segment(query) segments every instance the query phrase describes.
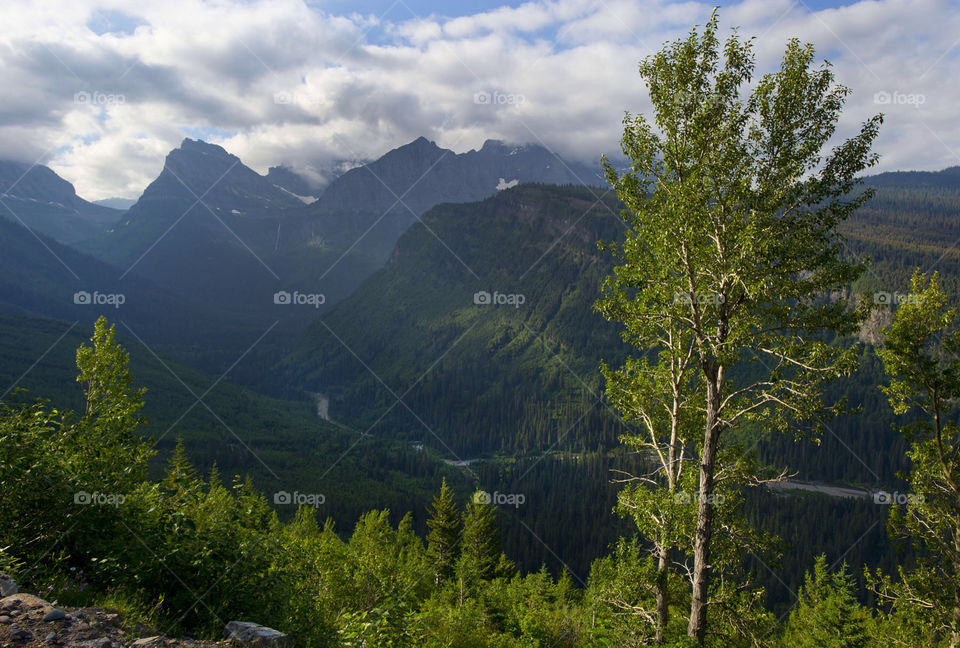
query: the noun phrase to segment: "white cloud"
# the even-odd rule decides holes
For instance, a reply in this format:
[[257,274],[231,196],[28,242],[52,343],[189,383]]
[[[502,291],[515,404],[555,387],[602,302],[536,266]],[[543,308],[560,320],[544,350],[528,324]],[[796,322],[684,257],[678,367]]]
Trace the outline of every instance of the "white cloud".
[[[115,195],[135,197],[162,167],[164,155],[187,134],[210,130],[224,135],[211,138],[261,172],[280,162],[311,169],[327,160],[371,158],[422,135],[458,151],[479,147],[486,138],[540,142],[572,158],[595,159],[603,152],[617,152],[623,111],[645,111],[650,106],[636,69],[639,60],[707,18],[713,3],[657,0],[540,0],[451,19],[394,12],[384,17],[324,14],[298,0],[126,2],[8,0],[0,30],[0,83],[9,90],[0,109],[0,157],[45,161],[76,185],[79,193],[91,200]],[[743,36],[755,36],[759,71],[775,67],[788,37],[814,42],[820,55],[829,57],[839,80],[854,90],[841,123],[841,135],[849,135],[867,117],[881,109],[888,115],[876,148],[883,155],[880,169],[935,169],[960,163],[960,133],[954,126],[960,90],[955,81],[960,71],[960,12],[951,0],[875,0],[812,13],[790,0],[748,0],[720,11],[724,31],[737,24]],[[878,92],[914,97],[913,101],[874,104]],[[504,99],[500,102],[476,103],[477,94]],[[89,93],[90,102],[77,103],[75,93]]]

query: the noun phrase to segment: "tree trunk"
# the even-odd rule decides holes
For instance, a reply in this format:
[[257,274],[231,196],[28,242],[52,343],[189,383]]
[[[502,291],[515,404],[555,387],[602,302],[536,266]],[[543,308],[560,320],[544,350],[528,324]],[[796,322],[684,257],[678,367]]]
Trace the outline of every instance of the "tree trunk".
[[718,439],[721,427],[718,420],[718,413],[720,402],[719,381],[715,373],[706,380],[707,393],[705,434],[700,467],[696,535],[695,540],[691,607],[688,628],[688,636],[695,638],[702,647],[705,638],[710,572],[710,545],[713,516],[713,496],[715,465]]
[[[952,626],[951,630],[951,648],[960,648],[960,585],[955,578],[952,584],[953,592]],[[954,561],[955,567],[960,557],[960,525],[956,525],[954,532]]]
[[669,620],[668,564],[669,550],[664,541],[659,548],[658,566],[656,586],[657,625],[656,627],[655,642],[658,646],[663,643],[665,630]]

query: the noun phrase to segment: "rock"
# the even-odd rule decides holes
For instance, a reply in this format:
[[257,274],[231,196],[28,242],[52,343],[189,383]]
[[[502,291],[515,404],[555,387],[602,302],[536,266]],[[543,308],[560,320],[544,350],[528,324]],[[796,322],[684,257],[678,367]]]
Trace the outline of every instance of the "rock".
[[4,597],[4,598],[19,592],[19,587],[15,580],[10,576],[4,573],[0,573],[0,597]]
[[225,634],[228,638],[256,648],[289,648],[290,640],[287,635],[271,628],[250,622],[232,621],[225,625]]
[[45,642],[49,643],[53,642],[56,638],[56,632],[50,632],[45,638]]
[[19,607],[27,609],[41,608],[49,612],[53,607],[50,603],[36,596],[25,593],[17,593],[0,600],[0,605],[6,605],[11,603],[15,603]]
[[21,629],[13,630],[9,635],[11,639],[18,641],[27,641],[32,640],[33,636],[30,632]]
[[12,622],[12,620],[10,616],[4,615],[0,615],[0,624],[8,624]]
[[114,646],[114,642],[108,637],[99,637],[94,639],[84,640],[74,640],[70,642],[70,645],[75,648],[111,648]]
[[144,646],[148,646],[158,642],[164,638],[160,635],[155,635],[157,636],[146,637],[138,639],[133,642],[133,646],[137,647]]
[[52,621],[62,620],[66,617],[66,613],[62,610],[55,608],[48,612],[43,616],[42,620],[47,622]]

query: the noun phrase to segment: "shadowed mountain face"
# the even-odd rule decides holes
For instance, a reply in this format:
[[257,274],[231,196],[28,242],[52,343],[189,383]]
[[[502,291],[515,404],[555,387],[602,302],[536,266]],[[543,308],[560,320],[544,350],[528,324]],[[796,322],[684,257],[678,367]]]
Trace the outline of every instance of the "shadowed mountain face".
[[73,185],[60,177],[46,166],[9,161],[0,161],[0,217],[20,224],[63,243],[72,243],[95,236],[121,217],[122,211],[91,203],[77,196]]
[[[591,311],[601,282],[612,267],[611,260],[597,251],[596,241],[622,238],[623,226],[617,215],[621,206],[614,195],[580,187],[521,185],[478,203],[437,205],[401,236],[387,265],[305,332],[295,353],[283,364],[286,381],[300,389],[331,394],[330,416],[370,433],[419,441],[468,456],[472,453],[541,451],[552,446],[582,450],[615,441],[619,424],[595,403],[601,389],[597,367],[600,357],[623,353],[615,327]],[[394,404],[397,395],[411,389],[404,399],[416,414]]]
[[[263,322],[278,318],[298,329],[323,309],[351,294],[364,279],[383,265],[398,239],[422,212],[441,202],[467,202],[495,194],[499,189],[519,182],[579,183],[591,175],[583,168],[574,168],[540,146],[511,147],[499,142],[488,141],[481,150],[457,155],[421,138],[367,165],[348,170],[330,183],[319,199],[307,205],[300,196],[310,196],[310,186],[288,169],[275,166],[267,176],[261,176],[219,146],[188,139],[168,155],[163,171],[116,225],[99,238],[83,243],[83,249],[129,273],[140,275],[186,298]],[[292,309],[273,302],[277,292],[323,295],[311,309]]]
[[132,331],[158,348],[177,348],[183,355],[209,367],[214,356],[223,352],[226,340],[250,337],[249,325],[203,305],[186,300],[138,276],[132,275],[121,278],[121,270],[42,235],[29,231],[21,225],[0,219],[0,312],[17,315],[44,316],[89,325],[101,314],[113,321],[125,321],[125,333]]
[[322,212],[372,212],[380,215],[389,211],[403,212],[410,221],[434,205],[445,202],[471,202],[488,197],[507,185],[520,183],[577,184],[603,185],[597,171],[580,165],[568,163],[546,149],[535,145],[511,146],[495,140],[488,140],[481,149],[457,154],[421,137],[411,143],[391,151],[375,162],[348,171],[330,185],[318,202],[317,209]]

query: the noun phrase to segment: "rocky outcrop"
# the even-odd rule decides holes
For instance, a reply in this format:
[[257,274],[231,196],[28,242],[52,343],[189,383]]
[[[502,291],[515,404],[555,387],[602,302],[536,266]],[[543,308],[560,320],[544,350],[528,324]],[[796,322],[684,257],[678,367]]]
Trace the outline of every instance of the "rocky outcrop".
[[137,624],[130,628],[128,624],[123,624],[119,614],[115,611],[102,608],[60,608],[34,595],[23,593],[14,593],[0,599],[0,646],[8,648],[46,648],[61,646],[68,648],[230,648],[248,645],[252,648],[289,648],[290,641],[286,634],[254,623],[233,621],[225,627],[226,641],[210,641],[170,637],[142,624]]

